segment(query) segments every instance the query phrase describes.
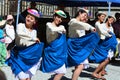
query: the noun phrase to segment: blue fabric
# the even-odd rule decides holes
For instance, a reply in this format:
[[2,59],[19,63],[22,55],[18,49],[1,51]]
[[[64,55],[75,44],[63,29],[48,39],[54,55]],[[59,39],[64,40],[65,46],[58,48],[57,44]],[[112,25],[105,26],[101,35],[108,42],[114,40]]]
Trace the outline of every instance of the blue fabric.
[[0,29],[0,30],[0,38],[1,40],[4,36],[3,37],[4,33],[2,29]]
[[98,34],[93,32],[94,33],[90,33],[82,37],[78,38],[69,38],[67,42],[68,44],[68,51],[67,66],[69,67],[73,66],[77,66],[78,65],[86,59],[87,59],[90,54],[94,48],[95,48],[98,43],[100,39]]
[[96,48],[95,49],[93,54],[89,57],[89,61],[92,62],[99,63],[103,61],[107,58],[108,52],[110,49],[113,51],[117,50],[116,49],[117,41],[115,35],[111,33],[113,35],[111,36],[113,37],[107,38],[104,40],[100,40],[100,41]]
[[65,6],[73,7],[77,6],[75,7],[80,6],[78,7],[83,6],[81,7],[86,6],[106,6],[107,7],[108,6],[108,2],[112,2],[111,6],[116,6],[116,7],[120,6],[119,3],[120,5],[120,1],[118,0],[21,0],[24,1],[33,1],[45,3],[49,4],[58,5],[63,4]]
[[48,45],[44,50],[44,54],[41,64],[41,69],[40,67],[41,71],[46,72],[50,72],[55,70],[59,68],[64,64],[65,64],[67,56],[67,51],[66,36],[64,34],[60,34],[60,36]]
[[6,65],[7,63],[10,67],[11,65],[11,68],[14,74],[16,75],[20,72],[23,71],[24,72],[28,71],[31,67],[37,63],[42,55],[42,50],[44,45],[41,41],[41,43],[37,43],[28,47],[23,48],[15,47],[15,48],[11,50],[11,54],[9,59],[6,60]]

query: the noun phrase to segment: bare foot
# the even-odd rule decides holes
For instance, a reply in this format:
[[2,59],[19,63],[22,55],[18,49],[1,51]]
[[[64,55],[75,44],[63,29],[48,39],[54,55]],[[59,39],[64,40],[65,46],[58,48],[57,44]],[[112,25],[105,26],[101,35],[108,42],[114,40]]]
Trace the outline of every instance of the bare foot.
[[99,79],[100,79],[98,74],[94,73],[90,74],[92,75],[92,77]]
[[101,74],[101,75],[105,76],[103,75],[107,75],[107,72],[106,71],[102,71]]

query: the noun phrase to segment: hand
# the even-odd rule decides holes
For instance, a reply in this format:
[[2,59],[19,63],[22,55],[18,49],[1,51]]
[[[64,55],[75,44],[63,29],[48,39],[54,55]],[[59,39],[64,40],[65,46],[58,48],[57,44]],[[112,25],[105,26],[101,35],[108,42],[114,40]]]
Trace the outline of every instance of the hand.
[[66,34],[64,33],[66,33],[65,29],[62,33]]
[[39,43],[40,41],[37,37],[35,41],[37,43]]
[[96,32],[96,29],[92,29],[93,32]]
[[5,42],[5,39],[0,39],[1,42]]
[[6,35],[7,34],[3,34],[4,38]]

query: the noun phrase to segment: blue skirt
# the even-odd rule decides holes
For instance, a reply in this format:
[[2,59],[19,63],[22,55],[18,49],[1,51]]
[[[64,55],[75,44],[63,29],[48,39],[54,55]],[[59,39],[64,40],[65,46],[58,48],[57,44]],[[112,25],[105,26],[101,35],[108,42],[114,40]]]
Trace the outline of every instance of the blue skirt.
[[68,44],[68,49],[67,53],[68,53],[67,61],[66,65],[67,63],[67,67],[77,66],[78,65],[84,61],[84,60],[88,58],[88,57],[91,53],[98,43],[100,39],[98,34],[93,32],[91,33],[90,33],[82,37],[76,38],[69,38],[67,42]]
[[66,36],[64,34],[60,34],[60,36],[55,40],[48,45],[44,50],[44,54],[41,64],[41,68],[40,68],[42,72],[51,72],[61,67],[61,65],[62,67],[64,63],[65,64],[67,56],[67,51]]
[[108,54],[108,52],[111,48],[112,51],[114,51],[116,50],[117,41],[115,35],[111,33],[112,35],[112,37],[108,38],[107,38],[104,40],[100,40],[99,44],[97,45],[93,53],[94,54],[91,54],[90,58],[89,56],[89,61],[92,62],[99,63],[103,61],[107,58]]
[[26,72],[27,71],[34,65],[38,62],[42,55],[42,52],[44,45],[43,43],[36,43],[38,44],[34,44],[28,47],[27,47],[22,48],[24,47],[20,48],[22,47],[17,47],[17,46],[12,49],[10,54],[11,54],[9,59],[6,60],[6,65],[7,63],[10,67],[11,65],[11,68],[14,74],[16,75],[20,73],[21,71]]

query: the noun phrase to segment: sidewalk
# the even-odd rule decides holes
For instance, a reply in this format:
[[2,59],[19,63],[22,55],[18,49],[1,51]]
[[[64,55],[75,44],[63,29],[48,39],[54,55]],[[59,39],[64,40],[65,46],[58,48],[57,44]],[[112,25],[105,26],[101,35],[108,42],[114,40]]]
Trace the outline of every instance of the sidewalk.
[[[107,67],[107,69],[108,75],[107,75],[104,77],[108,80],[120,80],[120,61],[119,60],[117,61],[112,61]],[[96,79],[92,79],[91,74],[95,69],[95,67],[99,64],[90,63],[90,68],[89,68],[85,70],[84,69],[80,76],[78,80],[94,80]],[[31,79],[34,80],[51,80],[51,75],[53,74],[43,73],[41,71],[37,71],[36,75]],[[7,77],[7,80],[15,80],[14,77],[14,75],[13,75],[11,70],[10,67],[6,66],[7,67],[3,67],[1,68],[5,73]],[[69,69],[68,67],[67,72],[63,78],[61,79],[64,80],[70,80],[71,77],[74,69],[74,67],[70,68]]]

